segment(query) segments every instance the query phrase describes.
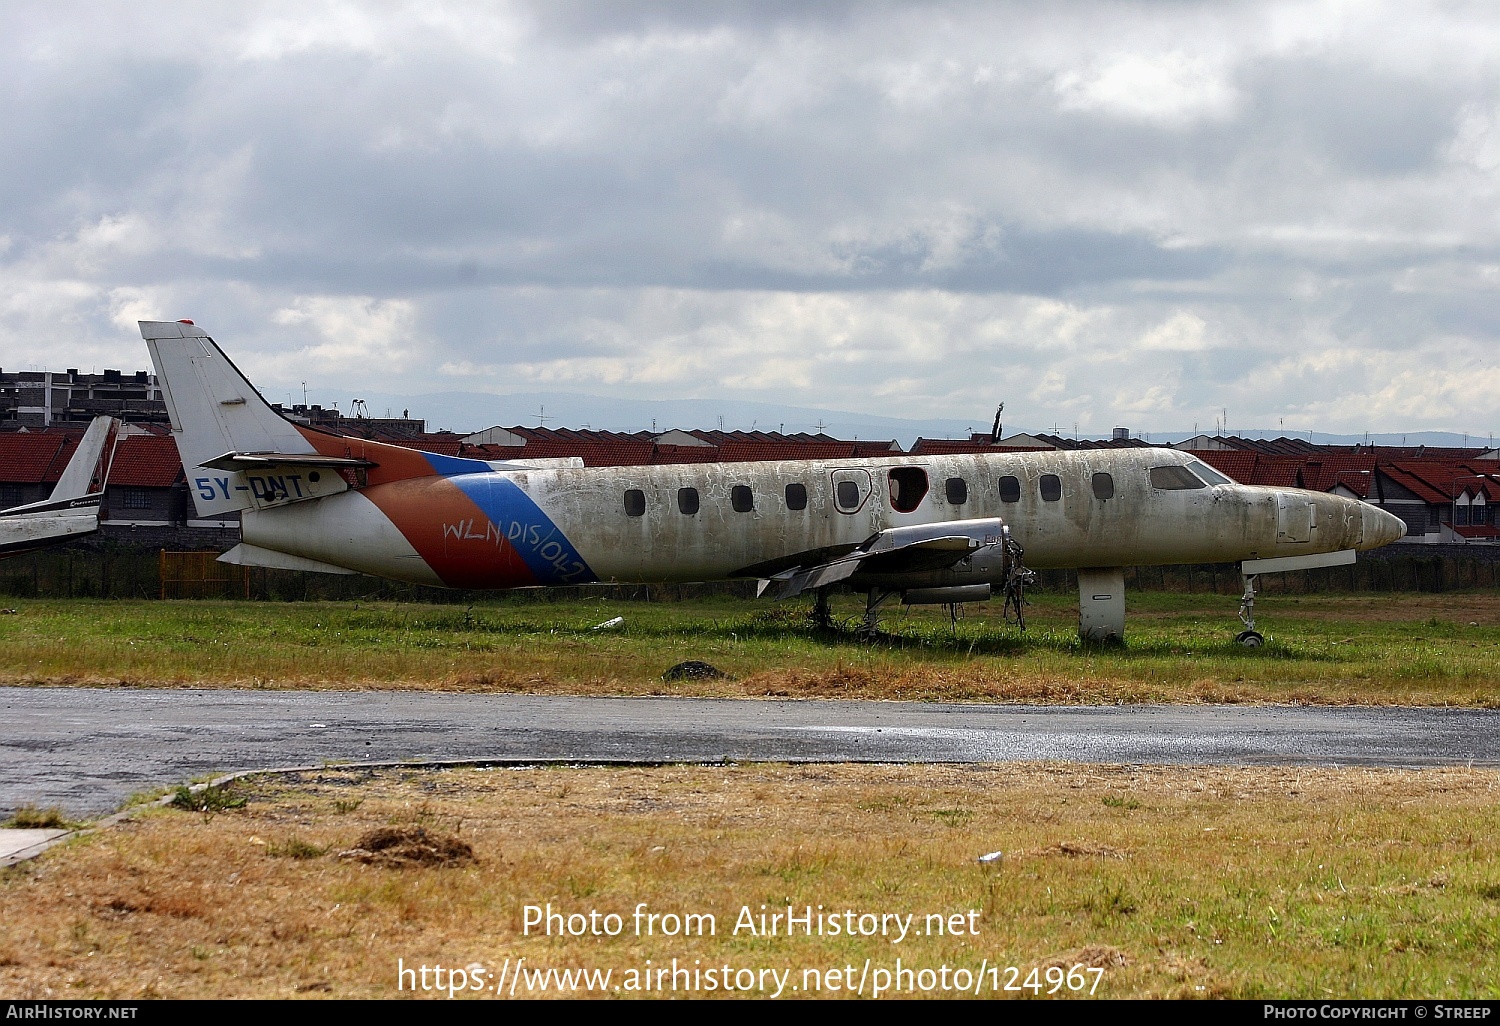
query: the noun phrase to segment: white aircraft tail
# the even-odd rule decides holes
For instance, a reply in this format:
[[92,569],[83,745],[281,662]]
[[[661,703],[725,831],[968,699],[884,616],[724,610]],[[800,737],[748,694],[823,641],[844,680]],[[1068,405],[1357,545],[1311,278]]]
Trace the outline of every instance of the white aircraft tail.
[[150,351],[169,414],[173,434],[192,490],[198,513],[203,516],[256,507],[257,503],[242,474],[225,469],[223,457],[239,454],[311,455],[317,451],[292,422],[285,419],[270,406],[204,330],[188,322],[141,321],[139,325]]
[[112,417],[100,416],[93,420],[47,499],[0,511],[0,558],[68,541],[93,533],[99,529],[99,511],[113,458],[120,422]]
[[92,421],[47,501],[52,503],[80,498],[102,492],[107,482],[118,441],[120,422],[109,416],[99,416]]

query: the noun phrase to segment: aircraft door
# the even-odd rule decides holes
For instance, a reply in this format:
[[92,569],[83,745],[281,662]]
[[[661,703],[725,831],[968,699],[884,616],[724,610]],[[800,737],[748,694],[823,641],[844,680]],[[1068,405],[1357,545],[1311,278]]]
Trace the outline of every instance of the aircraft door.
[[832,471],[831,478],[833,490],[834,506],[841,514],[856,514],[865,504],[871,492],[871,478],[868,471],[848,469]]
[[1316,505],[1295,495],[1278,492],[1277,499],[1278,527],[1278,542],[1306,543],[1310,542],[1316,515]]

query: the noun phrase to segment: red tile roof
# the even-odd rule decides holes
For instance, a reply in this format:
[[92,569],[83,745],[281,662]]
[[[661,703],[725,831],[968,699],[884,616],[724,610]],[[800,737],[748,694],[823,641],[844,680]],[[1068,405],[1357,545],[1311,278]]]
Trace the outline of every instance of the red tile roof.
[[[83,429],[48,430],[0,433],[0,482],[11,484],[55,484],[75,451]],[[146,487],[169,487],[183,477],[181,462],[174,441],[169,435],[151,434],[129,435],[119,441],[109,479],[111,485]]]
[[1329,491],[1340,484],[1362,498],[1368,494],[1375,466],[1375,457],[1370,454],[1321,453],[1302,455],[1275,454],[1245,450],[1200,450],[1191,454],[1241,483],[1277,487],[1299,487],[1317,491]]
[[1381,465],[1381,471],[1398,484],[1413,492],[1427,502],[1435,504],[1449,504],[1467,489],[1472,495],[1482,490],[1490,502],[1500,497],[1500,482],[1495,481],[1496,469],[1491,461],[1405,460]]
[[0,483],[13,484],[56,484],[83,434],[81,429],[76,431],[54,430],[0,433]]
[[162,488],[171,486],[184,477],[182,463],[173,438],[159,435],[130,435],[120,440],[110,472],[108,484],[114,486],[147,487]]
[[1242,451],[1209,450],[1205,451],[1194,451],[1190,454],[1242,484],[1252,484],[1258,458],[1255,453]]

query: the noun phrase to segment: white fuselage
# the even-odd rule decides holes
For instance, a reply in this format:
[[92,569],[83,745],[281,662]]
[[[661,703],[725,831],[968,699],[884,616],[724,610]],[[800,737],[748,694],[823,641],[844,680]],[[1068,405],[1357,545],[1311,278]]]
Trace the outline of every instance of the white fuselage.
[[[1002,517],[1033,568],[1092,567],[1220,562],[1378,547],[1401,536],[1401,521],[1365,503],[1324,493],[1224,483],[1183,489],[1154,486],[1152,468],[1193,465],[1192,455],[1158,448],[1057,452],[906,456],[859,460],[722,463],[575,469],[520,470],[404,480],[245,515],[244,538],[247,543],[351,569],[423,583],[445,583],[436,560],[465,563],[489,559],[501,539],[534,538],[543,557],[548,525],[556,529],[591,572],[586,577],[607,582],[701,581],[772,575],[816,553],[845,551],[892,527]],[[426,509],[440,520],[441,553],[416,538],[399,511]],[[444,494],[456,482],[490,512],[488,518],[446,512]],[[523,493],[543,519],[514,513],[498,495]],[[926,493],[911,503],[913,470],[926,475]],[[533,583],[574,583],[562,558],[557,576]],[[788,485],[805,490],[805,507],[789,502]],[[633,509],[626,493],[640,493]]]

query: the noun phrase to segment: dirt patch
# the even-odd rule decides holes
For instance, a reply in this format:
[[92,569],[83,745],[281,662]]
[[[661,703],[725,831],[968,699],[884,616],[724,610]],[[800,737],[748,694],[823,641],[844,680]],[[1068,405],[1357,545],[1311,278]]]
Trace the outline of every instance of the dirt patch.
[[694,660],[677,663],[662,674],[662,679],[666,681],[722,679],[732,679],[729,675],[708,663]]
[[1078,842],[1064,842],[1041,849],[1037,854],[1044,856],[1062,856],[1075,858],[1096,857],[1123,859],[1127,856],[1124,851],[1107,845]]
[[1057,955],[1042,962],[1040,967],[1069,969],[1081,965],[1086,967],[1106,969],[1123,968],[1131,964],[1131,960],[1125,952],[1107,945],[1092,945]]
[[353,848],[339,852],[337,858],[393,868],[428,866],[447,866],[473,864],[478,862],[471,846],[455,836],[431,834],[422,826],[387,826],[372,830],[363,835]]

